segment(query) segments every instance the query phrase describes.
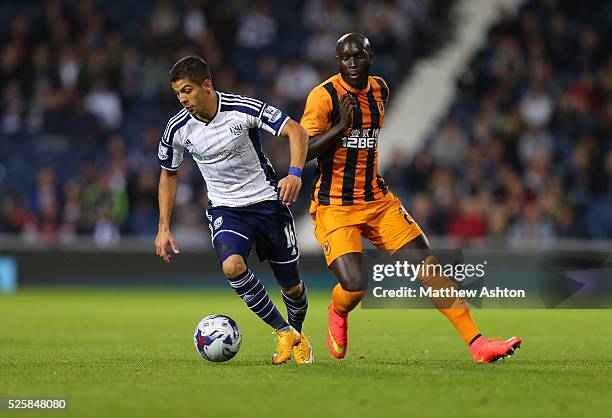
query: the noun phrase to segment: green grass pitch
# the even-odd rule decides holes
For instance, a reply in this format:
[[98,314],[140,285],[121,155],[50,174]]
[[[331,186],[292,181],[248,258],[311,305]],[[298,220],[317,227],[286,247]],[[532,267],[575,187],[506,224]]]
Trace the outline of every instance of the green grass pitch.
[[[445,318],[434,310],[357,310],[351,315],[349,355],[341,362],[328,355],[325,341],[327,292],[312,291],[305,329],[315,347],[317,364],[313,367],[300,367],[293,363],[275,367],[269,364],[274,343],[271,330],[250,312],[230,289],[38,289],[26,288],[11,296],[0,296],[0,397],[68,397],[71,409],[63,412],[0,412],[0,416],[87,417],[282,417],[598,417],[611,416],[612,310],[489,310],[473,311],[477,321],[486,335],[519,334],[526,340],[515,356],[492,365],[474,365],[463,342]],[[213,313],[224,313],[236,319],[244,335],[240,353],[228,363],[212,364],[199,357],[191,339],[198,319]],[[276,297],[277,306],[284,312],[282,302]]]

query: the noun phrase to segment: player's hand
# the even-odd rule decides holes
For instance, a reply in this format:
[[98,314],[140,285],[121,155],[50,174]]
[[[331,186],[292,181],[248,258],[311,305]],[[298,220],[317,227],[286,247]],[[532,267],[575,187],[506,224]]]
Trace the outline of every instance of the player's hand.
[[353,121],[353,110],[357,105],[356,98],[349,94],[346,94],[341,97],[339,109],[340,115],[340,123],[344,130],[348,129],[352,125]]
[[292,175],[288,175],[279,181],[278,185],[279,189],[279,198],[282,202],[282,203],[287,205],[296,201],[300,190],[301,189],[302,181],[300,177]]
[[175,240],[173,236],[168,227],[160,226],[155,240],[156,253],[164,262],[169,263],[172,256],[167,250],[167,247],[170,246],[174,254],[179,254],[179,250]]

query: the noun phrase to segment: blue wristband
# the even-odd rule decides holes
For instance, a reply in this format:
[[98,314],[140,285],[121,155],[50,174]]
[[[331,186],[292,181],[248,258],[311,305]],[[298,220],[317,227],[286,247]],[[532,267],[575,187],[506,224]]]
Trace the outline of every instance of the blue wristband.
[[293,167],[290,167],[288,171],[288,175],[293,175],[299,177],[301,177],[302,170],[300,168],[292,166]]

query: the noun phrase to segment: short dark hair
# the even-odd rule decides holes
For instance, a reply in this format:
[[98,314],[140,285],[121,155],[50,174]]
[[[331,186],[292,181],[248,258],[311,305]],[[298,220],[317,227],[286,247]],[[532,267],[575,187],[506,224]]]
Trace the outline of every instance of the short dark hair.
[[195,54],[190,56],[187,56],[181,59],[173,65],[169,73],[170,82],[175,82],[181,79],[187,78],[187,79],[200,85],[207,79],[211,79],[209,67],[205,60]]

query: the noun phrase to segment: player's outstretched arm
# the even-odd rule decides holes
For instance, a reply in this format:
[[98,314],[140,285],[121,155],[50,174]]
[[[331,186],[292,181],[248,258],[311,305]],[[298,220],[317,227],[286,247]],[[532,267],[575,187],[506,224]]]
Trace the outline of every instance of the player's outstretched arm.
[[308,147],[308,135],[305,129],[299,124],[290,118],[284,125],[280,135],[289,138],[290,146],[290,167],[288,175],[279,181],[279,199],[285,204],[294,203],[297,199],[302,184],[301,179],[301,171],[304,165]]
[[171,260],[171,255],[167,250],[168,245],[176,255],[180,252],[170,230],[170,219],[177,191],[178,177],[176,172],[162,169],[160,175],[158,193],[159,211],[160,215],[157,235],[155,240],[156,254],[167,263]]
[[346,94],[341,98],[339,109],[340,115],[340,122],[333,126],[327,132],[311,137],[308,146],[308,151],[306,161],[316,158],[326,152],[342,135],[352,124],[353,120],[352,114],[353,108],[357,106],[356,100],[352,95]]

